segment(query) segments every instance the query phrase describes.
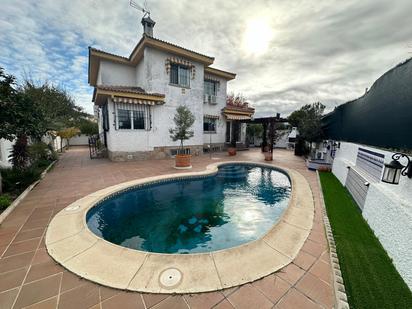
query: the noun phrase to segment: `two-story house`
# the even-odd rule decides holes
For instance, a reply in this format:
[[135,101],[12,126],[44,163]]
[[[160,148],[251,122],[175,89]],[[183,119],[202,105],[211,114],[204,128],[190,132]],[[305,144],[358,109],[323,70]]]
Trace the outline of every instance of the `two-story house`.
[[142,19],[144,33],[129,57],[123,57],[89,47],[89,84],[94,87],[93,99],[99,120],[99,129],[106,145],[109,158],[113,160],[131,160],[151,158],[163,158],[175,154],[179,144],[170,139],[169,129],[174,126],[173,119],[177,106],[186,105],[192,112],[196,119],[193,126],[194,136],[184,144],[188,152],[195,155],[199,154],[211,144],[213,148],[222,148],[230,139],[231,126],[241,125],[240,135],[235,138],[241,143],[245,139],[245,125],[239,124],[239,120],[250,119],[254,112],[252,108],[239,109],[226,106],[227,82],[235,78],[235,74],[210,67],[215,59],[153,37],[153,28],[155,23],[149,16]]

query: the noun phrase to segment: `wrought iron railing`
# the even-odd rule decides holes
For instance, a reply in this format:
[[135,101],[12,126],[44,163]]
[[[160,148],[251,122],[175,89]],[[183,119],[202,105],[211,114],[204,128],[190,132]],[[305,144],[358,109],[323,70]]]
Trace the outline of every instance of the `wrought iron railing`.
[[107,152],[104,132],[99,134],[95,135],[89,137],[88,142],[89,146],[90,158],[91,159],[106,157],[107,156]]

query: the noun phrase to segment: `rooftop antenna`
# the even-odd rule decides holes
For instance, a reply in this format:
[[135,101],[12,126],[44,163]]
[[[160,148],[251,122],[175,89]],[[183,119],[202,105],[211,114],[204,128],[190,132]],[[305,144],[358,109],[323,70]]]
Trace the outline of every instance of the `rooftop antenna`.
[[132,0],[130,0],[129,5],[134,8],[138,10],[143,12],[143,18],[145,18],[147,16],[151,17],[150,16],[150,11],[148,10],[147,1],[145,0],[144,3],[144,7],[143,7],[136,2]]

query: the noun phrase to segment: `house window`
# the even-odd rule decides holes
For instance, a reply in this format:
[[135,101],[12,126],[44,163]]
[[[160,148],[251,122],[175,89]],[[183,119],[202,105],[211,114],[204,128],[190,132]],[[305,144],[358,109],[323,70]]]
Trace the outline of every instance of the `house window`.
[[216,120],[217,119],[207,118],[205,116],[203,126],[204,132],[209,133],[215,133],[216,131]]
[[149,131],[151,128],[151,113],[150,106],[146,105],[138,105],[126,104],[116,103],[116,128],[120,130],[145,130]]
[[211,95],[216,96],[217,94],[218,85],[218,81],[206,80],[204,80],[204,94],[207,95]]
[[118,128],[121,129],[130,129],[132,128],[131,115],[131,111],[129,110],[122,109],[118,109]]
[[189,87],[190,83],[189,85],[190,75],[189,68],[185,66],[177,64],[171,64],[170,75],[170,83],[176,85],[178,85],[184,87]]

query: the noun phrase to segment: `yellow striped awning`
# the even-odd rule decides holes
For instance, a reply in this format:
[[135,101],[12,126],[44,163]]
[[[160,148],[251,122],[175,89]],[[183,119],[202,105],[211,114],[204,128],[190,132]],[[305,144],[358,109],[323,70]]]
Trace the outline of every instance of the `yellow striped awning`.
[[225,114],[225,116],[226,116],[228,120],[250,120],[251,118],[252,117],[247,115],[231,114]]
[[[121,97],[114,97],[113,100],[116,103],[127,103],[131,104],[150,105],[155,105],[159,104],[157,101],[148,100],[142,99],[131,98]],[[161,104],[162,103],[164,102],[159,103]]]

